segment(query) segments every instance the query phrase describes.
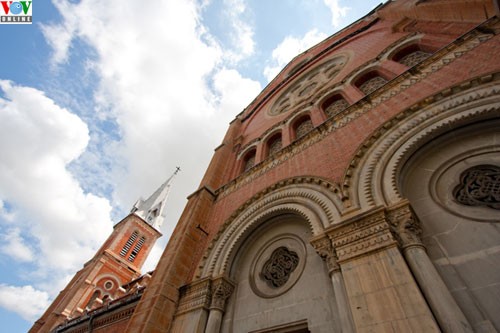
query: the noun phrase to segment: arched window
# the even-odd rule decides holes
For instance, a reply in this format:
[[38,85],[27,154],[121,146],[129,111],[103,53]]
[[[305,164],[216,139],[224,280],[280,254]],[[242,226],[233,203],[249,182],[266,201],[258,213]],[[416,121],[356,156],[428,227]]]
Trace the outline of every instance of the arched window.
[[280,133],[276,135],[275,135],[267,142],[268,148],[268,154],[269,156],[272,155],[282,149],[282,142],[281,133]]
[[348,107],[349,107],[349,104],[340,94],[336,94],[326,100],[322,107],[327,117],[330,118],[340,113]]
[[243,172],[245,172],[251,169],[255,164],[255,157],[256,153],[255,150],[252,150],[252,151],[246,154],[244,159],[243,168]]
[[146,237],[141,237],[137,243],[135,245],[128,259],[131,262],[133,262],[141,249],[146,239],[144,238]]
[[391,59],[402,64],[408,67],[412,67],[421,62],[431,55],[431,52],[423,50],[420,46],[415,44],[405,48],[396,53]]
[[377,71],[373,71],[365,75],[358,80],[357,80],[356,85],[366,96],[384,85],[389,81],[383,77],[376,72]]
[[312,130],[313,128],[313,124],[310,118],[308,116],[303,118],[296,122],[295,129],[295,135],[296,139],[298,139],[302,137]]
[[136,231],[134,231],[125,244],[120,252],[121,257],[122,256],[126,256],[132,245],[134,243],[138,236],[138,232]]

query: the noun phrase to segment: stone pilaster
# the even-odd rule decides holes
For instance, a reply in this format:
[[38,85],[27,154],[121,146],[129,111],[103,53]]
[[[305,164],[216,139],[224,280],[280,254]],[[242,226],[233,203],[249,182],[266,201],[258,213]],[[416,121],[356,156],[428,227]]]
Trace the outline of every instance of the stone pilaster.
[[312,245],[323,260],[326,262],[333,288],[342,332],[354,332],[354,328],[352,316],[349,303],[346,292],[344,281],[340,267],[338,263],[337,256],[330,240],[326,235],[322,237],[311,241]]
[[396,238],[407,262],[435,316],[443,332],[472,332],[471,326],[449,291],[447,287],[428,256],[421,240],[422,230],[419,220],[413,212],[408,201],[404,201],[387,209],[387,214],[393,233]]
[[393,227],[384,208],[380,207],[360,214],[331,227],[326,232],[336,252],[346,291],[346,302],[350,307],[355,329],[350,331],[393,331],[396,327],[398,331],[433,332],[440,331],[401,253],[398,249],[398,243],[413,244],[417,241],[410,232],[412,227],[410,222],[399,225],[405,232],[396,236],[392,231]]

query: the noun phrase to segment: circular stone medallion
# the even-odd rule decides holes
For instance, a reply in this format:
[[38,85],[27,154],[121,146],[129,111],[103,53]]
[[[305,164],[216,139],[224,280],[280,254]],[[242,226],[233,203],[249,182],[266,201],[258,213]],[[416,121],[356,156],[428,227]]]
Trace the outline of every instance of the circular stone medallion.
[[306,248],[304,242],[297,236],[290,234],[284,234],[276,237],[267,242],[260,248],[252,262],[251,266],[249,279],[252,290],[259,296],[266,298],[270,298],[278,296],[289,290],[299,279],[305,267],[306,255]]

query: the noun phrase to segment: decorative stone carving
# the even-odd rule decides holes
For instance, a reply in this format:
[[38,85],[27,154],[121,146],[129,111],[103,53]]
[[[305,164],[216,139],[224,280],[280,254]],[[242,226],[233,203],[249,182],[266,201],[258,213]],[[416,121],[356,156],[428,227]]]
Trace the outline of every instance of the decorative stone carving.
[[281,150],[282,146],[282,141],[281,137],[274,138],[271,143],[270,141],[269,148],[269,155],[272,155]]
[[299,257],[296,252],[290,250],[283,246],[282,246],[275,249],[268,260],[267,260],[262,269],[261,275],[266,282],[273,288],[278,288],[284,285],[288,280],[292,272],[297,268],[299,261]]
[[411,246],[419,246],[423,247],[421,240],[422,231],[420,223],[412,211],[407,200],[402,204],[388,210],[387,213],[388,220],[390,221],[391,229],[401,248],[405,249]]
[[307,119],[299,124],[296,129],[296,137],[297,139],[302,137],[312,130],[313,128],[313,124],[311,120],[309,119]]
[[206,278],[206,279],[199,280],[181,288],[180,292],[180,296],[179,305],[177,309],[177,314],[179,314],[195,310],[200,308],[204,308],[208,309],[211,301],[211,296],[210,279]]
[[234,285],[226,279],[222,277],[214,281],[213,280],[212,288],[213,292],[212,293],[212,299],[210,309],[216,309],[222,311],[224,311],[226,299],[230,297],[234,289]]
[[469,206],[484,206],[499,210],[500,208],[500,167],[492,165],[479,165],[468,169],[463,172],[460,177],[460,184],[456,186],[453,192],[454,197],[458,203]]
[[392,246],[396,243],[390,231],[390,228],[385,216],[383,209],[377,209],[373,211],[346,221],[332,228],[328,233],[336,250],[339,262],[345,261],[368,253]]
[[274,298],[290,290],[300,278],[305,266],[307,254],[305,245],[302,239],[296,235],[284,233],[272,238],[260,247],[256,252],[250,267],[249,282],[250,286],[255,294],[264,298]]
[[366,95],[367,95],[381,87],[387,83],[388,81],[384,78],[380,76],[376,76],[366,81],[359,86],[359,89]]
[[318,254],[326,263],[330,274],[341,269],[338,263],[338,259],[336,254],[332,246],[331,240],[326,237],[310,242],[315,249]]
[[432,54],[419,50],[417,50],[413,52],[408,54],[399,60],[398,62],[408,67],[412,67],[421,62],[430,56]]
[[278,115],[290,111],[295,106],[305,101],[312,96],[317,93],[319,89],[334,78],[344,66],[347,61],[347,57],[344,55],[339,55],[321,65],[320,65],[313,70],[305,74],[299,79],[278,98],[269,112],[270,115]]
[[[316,133],[283,148],[275,158],[259,163],[260,167],[251,172],[245,173],[223,186],[216,191],[217,195],[225,196],[250,183],[255,179],[299,153],[327,136],[332,132],[347,125],[369,111],[404,91],[462,56],[490,39],[494,35],[482,33],[479,28],[470,32],[468,36],[459,42],[455,43],[452,48],[440,50],[418,65],[419,72],[415,73],[408,71],[394,79],[372,95],[369,104],[362,100],[351,106],[349,112],[340,119],[331,118],[318,127],[322,129]],[[410,115],[423,104],[427,104],[443,97],[447,92],[443,92],[423,101],[409,109],[388,127],[383,127],[383,131],[387,131],[391,127],[399,123]],[[267,130],[272,132],[296,114],[291,112],[288,118]],[[345,188],[349,187],[351,181],[350,176],[354,172],[348,172],[345,181]],[[361,151],[351,165],[350,169],[356,168],[359,157],[365,153]],[[462,84],[460,86],[452,87],[453,91],[466,90],[469,86]],[[489,76],[492,80],[491,74],[481,78],[474,79],[471,83],[485,81]],[[497,24],[497,20],[484,25],[489,28]],[[254,141],[240,148],[246,150]],[[369,145],[362,145],[362,150],[366,150]],[[367,67],[365,63],[362,67]]]
[[337,100],[326,106],[325,111],[326,114],[328,118],[334,117],[340,113],[344,110],[349,106],[348,102],[343,98],[341,98]]

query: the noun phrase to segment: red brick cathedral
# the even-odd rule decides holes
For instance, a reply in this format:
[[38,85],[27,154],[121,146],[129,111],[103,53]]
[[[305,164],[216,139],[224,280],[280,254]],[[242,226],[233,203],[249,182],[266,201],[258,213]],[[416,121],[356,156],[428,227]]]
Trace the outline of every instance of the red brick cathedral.
[[500,332],[500,101],[500,19],[499,0],[400,0],[386,2],[369,14],[305,52],[296,56],[231,124],[221,145],[217,148],[200,186],[191,196],[155,271],[141,276],[139,270],[156,237],[166,185],[147,201],[140,201],[133,212],[116,226],[109,239],[67,286],[29,332],[203,332],[207,333],[334,332]]

